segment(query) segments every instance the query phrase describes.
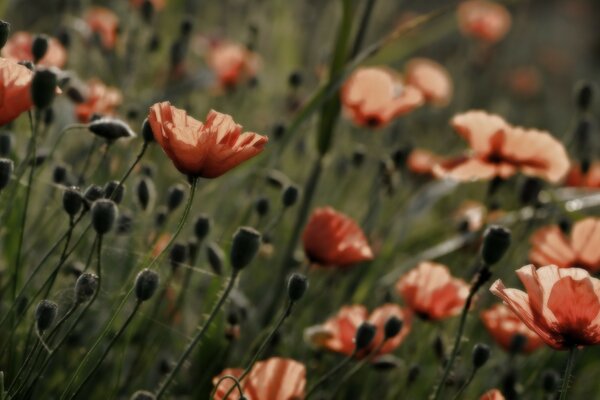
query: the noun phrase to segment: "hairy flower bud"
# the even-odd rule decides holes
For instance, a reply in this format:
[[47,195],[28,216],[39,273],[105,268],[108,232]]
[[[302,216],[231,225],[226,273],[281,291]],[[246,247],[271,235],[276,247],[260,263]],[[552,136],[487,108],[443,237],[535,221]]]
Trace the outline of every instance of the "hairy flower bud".
[[57,82],[57,76],[51,69],[37,69],[34,73],[31,83],[31,99],[36,108],[40,109],[44,109],[50,106],[53,101],[56,94]]
[[33,56],[34,63],[38,63],[46,54],[48,49],[49,44],[49,40],[47,35],[38,35],[33,39],[31,51]]
[[145,118],[142,124],[142,134],[143,140],[147,143],[151,143],[155,141],[154,135],[149,122],[148,123],[148,118]]
[[149,205],[153,203],[156,196],[156,191],[155,186],[152,180],[148,177],[143,177],[137,182],[136,189],[136,193],[138,202],[142,210],[146,210]]
[[76,187],[70,187],[66,188],[63,194],[63,208],[68,215],[72,217],[79,213],[82,207],[83,203],[83,196]]
[[293,273],[290,277],[288,281],[288,294],[290,301],[295,302],[301,299],[306,291],[309,285],[308,280],[306,276],[298,273]]
[[86,302],[91,299],[94,295],[98,287],[98,276],[92,273],[84,272],[78,278],[76,282],[74,291],[75,293],[75,303],[82,303]]
[[209,216],[205,214],[200,214],[196,219],[194,226],[194,233],[197,239],[201,242],[209,234],[211,225],[211,221]]
[[357,351],[367,348],[372,342],[375,336],[377,328],[373,325],[367,322],[363,322],[358,328],[356,332],[354,340]]
[[171,212],[178,208],[183,202],[185,198],[185,190],[184,186],[180,184],[172,185],[168,190],[167,199],[167,207],[170,213]]
[[119,181],[114,181],[114,180],[106,183],[103,189],[105,199],[113,200],[116,204],[120,204],[123,199],[125,191],[125,187],[123,184],[119,184]]
[[94,202],[91,209],[92,215],[92,224],[94,229],[98,235],[103,235],[111,231],[114,225],[118,215],[118,209],[116,205],[112,200],[104,199],[99,199]]
[[478,343],[473,347],[472,356],[472,361],[474,369],[478,369],[485,365],[489,359],[490,355],[490,349],[488,345]]
[[110,142],[112,142],[122,138],[134,138],[136,135],[127,124],[123,121],[115,118],[103,117],[90,122],[87,126],[89,131],[95,135],[104,139]]
[[248,227],[240,227],[234,235],[230,255],[230,260],[232,267],[236,270],[240,270],[247,266],[254,258],[258,252],[261,244],[261,236],[259,232],[252,228]]
[[494,225],[487,228],[483,237],[483,243],[481,249],[481,256],[485,264],[490,266],[495,264],[503,257],[510,245],[511,241],[511,231],[501,226]]
[[56,317],[58,308],[57,304],[48,300],[41,300],[38,304],[35,311],[35,317],[37,329],[40,333],[46,331],[52,324]]
[[7,42],[10,31],[10,23],[6,22],[7,21],[0,20],[0,49],[2,49],[6,43]]
[[153,295],[157,289],[159,285],[159,277],[157,273],[149,269],[144,269],[137,274],[134,288],[136,297],[140,301],[145,301],[150,299]]
[[283,191],[282,196],[282,200],[283,206],[287,208],[292,206],[296,203],[299,196],[299,190],[297,186],[293,185],[288,185]]
[[400,319],[395,316],[391,316],[386,322],[384,326],[384,336],[386,339],[390,339],[394,337],[399,334],[402,329],[403,325],[403,320]]
[[216,243],[211,243],[206,247],[208,261],[211,268],[215,274],[220,275],[222,274],[224,260],[224,256],[223,252],[220,248]]

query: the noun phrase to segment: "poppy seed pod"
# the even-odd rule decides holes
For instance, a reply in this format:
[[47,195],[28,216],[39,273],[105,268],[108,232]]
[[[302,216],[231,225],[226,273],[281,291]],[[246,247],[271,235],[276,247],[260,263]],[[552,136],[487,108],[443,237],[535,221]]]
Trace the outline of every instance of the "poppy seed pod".
[[142,390],[138,390],[140,391],[136,391],[131,397],[130,400],[155,400],[156,396],[152,393],[147,391]]
[[178,208],[183,202],[185,198],[185,189],[182,184],[177,184],[172,186],[168,189],[167,202],[167,207],[170,213],[171,212]]
[[78,278],[76,282],[74,291],[75,295],[75,303],[80,304],[86,302],[92,298],[98,287],[98,276],[92,273],[84,272]]
[[560,374],[556,371],[552,369],[551,370],[547,370],[543,372],[542,377],[542,387],[545,392],[554,394],[559,387],[560,379],[561,381]]
[[103,235],[111,231],[114,225],[118,215],[118,209],[116,205],[112,200],[104,199],[99,199],[94,202],[91,209],[92,215],[92,224],[94,229],[98,235]]
[[103,197],[104,192],[103,191],[102,187],[93,184],[87,187],[84,193],[84,198],[88,203],[92,203],[97,200]]
[[187,260],[188,258],[190,264],[193,264],[197,258],[198,253],[199,249],[199,242],[194,238],[190,238],[186,244],[187,248]]
[[6,22],[7,21],[0,20],[0,49],[2,49],[6,43],[7,42],[10,31],[10,23]]
[[119,213],[119,215],[117,219],[117,234],[123,235],[127,234],[132,231],[131,230],[133,225],[133,219],[132,215],[128,212],[122,212],[124,213]]
[[209,216],[205,214],[200,214],[196,219],[194,226],[194,233],[197,239],[201,241],[209,234],[211,226],[211,220]]
[[11,133],[9,132],[3,132],[1,133],[0,134],[0,157],[5,157],[9,156],[13,146],[13,137]]
[[295,302],[301,299],[306,291],[308,287],[308,281],[307,277],[301,274],[297,273],[293,273],[290,277],[288,281],[288,295],[291,302]]
[[35,311],[35,317],[37,330],[41,333],[47,330],[52,324],[56,317],[58,308],[57,304],[48,300],[41,300],[38,304]]
[[258,215],[262,217],[263,216],[264,216],[269,213],[270,207],[270,202],[268,198],[264,197],[261,197],[256,200],[255,205],[255,209]]
[[420,374],[420,367],[418,364],[414,364],[408,369],[407,378],[407,386],[409,386],[417,380]]
[[272,129],[272,134],[276,141],[280,139],[284,136],[286,129],[285,125],[282,124],[282,123],[278,123],[274,125]]
[[504,255],[509,247],[511,242],[511,232],[506,228],[496,225],[492,225],[486,229],[483,238],[483,243],[481,249],[481,256],[484,263],[489,266],[496,264]]
[[31,99],[36,108],[41,109],[47,108],[52,102],[56,94],[57,82],[57,77],[55,73],[48,69],[38,69],[33,75],[31,83]]
[[211,243],[206,247],[208,261],[211,268],[215,274],[220,275],[222,274],[224,260],[224,256],[223,252],[220,248],[216,243]]
[[136,193],[138,202],[142,210],[146,210],[149,205],[153,203],[156,196],[156,191],[155,186],[153,182],[150,178],[146,177],[142,177],[138,182],[136,188]]
[[193,28],[193,22],[191,18],[184,18],[181,23],[180,26],[180,31],[182,36],[188,36],[191,32]]
[[62,165],[56,165],[53,170],[52,174],[52,178],[53,182],[57,184],[61,184],[65,182],[67,179],[68,170],[66,166]]
[[63,194],[63,208],[68,215],[72,217],[79,213],[82,207],[83,203],[83,198],[81,194],[78,189],[79,188],[74,187],[66,188]]
[[582,112],[588,111],[593,101],[594,90],[592,82],[583,81],[578,84],[575,91],[575,100],[577,108]]
[[162,227],[165,223],[167,219],[168,211],[166,207],[167,206],[160,206],[157,210],[155,218],[155,223],[157,227]]
[[4,189],[8,184],[14,168],[14,164],[12,160],[4,158],[0,158],[0,190]]
[[293,185],[288,185],[284,190],[282,194],[282,200],[283,206],[287,208],[292,206],[296,203],[299,196],[299,190],[297,186]]
[[384,326],[384,336],[387,340],[388,339],[395,337],[402,330],[403,324],[403,320],[402,320],[395,316],[391,316],[386,322]]
[[356,349],[358,351],[367,348],[372,342],[375,336],[377,328],[373,325],[367,322],[363,322],[358,328],[356,332],[354,340]]
[[488,345],[478,343],[473,347],[472,356],[472,361],[474,369],[478,369],[482,367],[489,360],[490,354],[490,349]]
[[148,118],[145,118],[142,124],[142,134],[143,140],[147,143],[151,143],[155,141],[154,135],[150,124],[148,120]]
[[174,270],[178,268],[181,264],[185,263],[187,256],[187,246],[181,243],[174,243],[170,250],[169,257],[169,261],[172,269]]
[[117,204],[121,203],[123,199],[125,191],[125,186],[117,181],[110,181],[105,184],[103,190],[104,194],[104,198],[112,200]]
[[303,77],[301,72],[299,71],[294,71],[289,75],[288,79],[288,83],[293,89],[297,88],[301,86],[303,82]]
[[94,134],[110,142],[123,138],[132,138],[137,136],[124,121],[115,118],[103,117],[93,121],[88,124],[88,130]]
[[139,301],[145,301],[151,298],[157,289],[159,285],[159,278],[158,274],[154,271],[148,269],[144,269],[140,271],[136,277],[134,289],[135,289],[135,295]]
[[49,40],[47,35],[38,35],[33,39],[32,44],[31,53],[32,51],[33,59],[34,63],[38,63],[46,54],[49,46]]
[[234,270],[240,270],[247,266],[254,258],[258,252],[261,244],[261,234],[255,229],[248,227],[240,227],[233,237],[233,241],[230,253],[230,261]]

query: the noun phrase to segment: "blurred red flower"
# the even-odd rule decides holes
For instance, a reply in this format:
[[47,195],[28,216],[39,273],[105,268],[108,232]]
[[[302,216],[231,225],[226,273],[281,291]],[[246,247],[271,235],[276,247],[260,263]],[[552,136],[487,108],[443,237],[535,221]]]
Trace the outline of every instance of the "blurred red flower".
[[92,79],[87,82],[87,90],[84,102],[77,105],[75,110],[78,120],[83,123],[87,123],[95,112],[102,115],[113,115],[116,109],[122,102],[123,98],[121,92],[116,88],[107,86],[101,81],[97,79]]
[[600,162],[594,162],[589,166],[588,171],[584,173],[580,165],[572,165],[572,166],[567,175],[565,185],[573,187],[580,187],[594,189],[600,189]]
[[421,91],[424,96],[426,101],[437,106],[446,106],[451,101],[453,93],[453,83],[450,75],[444,66],[433,60],[425,58],[414,58],[407,63],[406,70],[406,83],[415,87]]
[[559,182],[567,173],[570,163],[563,145],[548,132],[538,130],[512,126],[499,116],[481,111],[470,111],[455,116],[451,122],[455,130],[469,142],[473,152],[472,156],[449,167],[438,165],[434,171],[438,176],[451,178],[462,181],[498,178],[506,179],[518,172],[531,176],[536,176],[552,182]]
[[501,347],[507,351],[513,351],[515,337],[519,335],[526,340],[523,347],[519,351],[526,353],[530,353],[541,347],[544,343],[539,336],[525,325],[513,311],[503,304],[496,304],[488,309],[481,312],[481,318],[485,327],[493,338]]
[[404,84],[400,76],[393,71],[383,67],[366,67],[357,69],[346,81],[341,90],[341,101],[348,116],[358,125],[373,127],[380,127],[386,125],[394,118],[410,112],[424,103],[424,97],[420,90],[409,84]]
[[511,23],[511,16],[508,10],[502,5],[495,2],[484,0],[468,0],[460,3],[457,10],[458,24],[461,31],[464,35],[476,38],[489,43],[494,43],[503,39],[510,29]]
[[113,49],[116,44],[119,27],[119,18],[114,12],[107,8],[101,7],[91,7],[87,13],[85,19],[91,32],[98,35],[101,41],[102,46],[107,49]]
[[221,86],[226,87],[234,87],[244,80],[255,77],[260,68],[261,62],[260,57],[243,45],[226,41],[218,41],[211,44],[208,54],[207,62],[215,74]]
[[591,277],[586,270],[579,268],[559,268],[554,265],[545,266],[536,270],[535,266],[530,264],[515,271],[525,287],[526,292],[516,289],[506,288],[501,280],[497,280],[490,289],[492,293],[501,298],[519,317],[528,327],[538,334],[545,343],[557,350],[567,350],[576,346],[594,345],[600,343],[600,280]]
[[30,109],[33,105],[30,92],[30,88],[33,72],[26,67],[12,61],[6,59],[0,58],[0,127],[14,120],[22,113]]
[[[292,359],[274,357],[263,361],[256,362],[249,373],[241,383],[245,398],[249,400],[298,400],[303,399],[305,395],[306,377],[306,367],[301,363]],[[225,379],[219,385],[216,391],[214,399],[219,400],[231,400],[240,398],[238,389],[234,387],[234,384],[231,379]],[[213,385],[216,385],[219,379],[227,375],[233,376],[237,378],[242,375],[244,369],[238,368],[229,368],[224,370],[217,376],[212,379]],[[226,398],[225,395],[231,390],[231,392]]]
[[569,239],[557,225],[552,225],[541,228],[534,233],[530,239],[532,247],[529,253],[529,260],[537,266],[552,264],[556,265],[561,268],[580,267],[592,272],[600,271],[600,218],[595,218],[589,217],[575,223],[571,230]]
[[186,111],[172,106],[169,102],[161,102],[153,105],[150,109],[148,119],[155,138],[180,172],[196,177],[215,178],[222,175],[243,162],[255,156],[261,152],[268,141],[267,137],[251,132],[242,133],[242,127],[234,122],[231,116],[212,110],[208,113],[205,124],[187,115]]
[[308,328],[305,332],[305,337],[311,344],[325,348],[331,351],[350,355],[354,352],[355,346],[354,340],[357,328],[364,322],[368,322],[376,326],[377,332],[369,347],[360,351],[357,357],[363,357],[368,355],[381,345],[384,338],[384,327],[389,318],[394,316],[403,321],[402,329],[396,336],[387,340],[374,356],[378,356],[392,352],[401,344],[410,331],[411,323],[411,316],[399,306],[394,304],[385,304],[372,311],[370,315],[365,307],[360,305],[343,306],[337,314],[329,319],[323,324]]
[[505,398],[502,394],[498,389],[492,389],[482,395],[479,400],[505,400]]
[[[28,32],[20,31],[12,34],[2,49],[2,56],[14,62],[25,61],[33,62],[32,45],[35,36]],[[49,38],[48,43],[48,48],[44,57],[36,63],[41,66],[62,68],[66,64],[67,58],[67,52],[60,42],[54,38]]]
[[413,269],[400,278],[396,285],[396,290],[410,309],[420,317],[426,320],[441,320],[459,314],[464,306],[469,290],[469,285],[461,279],[452,277],[448,269],[445,265],[432,262],[421,262]]
[[303,243],[305,252],[310,261],[321,266],[345,266],[373,259],[373,253],[362,230],[352,219],[330,207],[325,207],[314,210],[303,232]]

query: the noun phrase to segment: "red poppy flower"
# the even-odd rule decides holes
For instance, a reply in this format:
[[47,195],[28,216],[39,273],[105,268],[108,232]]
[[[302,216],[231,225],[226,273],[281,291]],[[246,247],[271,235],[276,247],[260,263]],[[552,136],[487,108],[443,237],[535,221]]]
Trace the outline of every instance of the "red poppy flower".
[[538,334],[545,343],[557,350],[566,350],[576,346],[594,345],[600,343],[600,280],[591,277],[586,270],[578,268],[559,268],[554,265],[545,266],[537,269],[532,265],[527,265],[515,271],[525,287],[526,292],[516,289],[506,288],[500,279],[491,286],[491,292],[502,299],[518,316],[528,327]]
[[75,110],[78,120],[83,123],[87,123],[95,112],[96,113],[104,115],[113,115],[116,109],[122,102],[122,93],[116,88],[106,86],[104,83],[97,79],[93,79],[87,82],[87,91],[84,102],[77,105]]
[[365,307],[361,305],[343,306],[336,315],[327,320],[324,324],[309,328],[305,332],[306,339],[312,344],[336,352],[350,355],[354,352],[355,346],[354,340],[356,331],[361,324],[366,321],[376,326],[377,330],[375,337],[367,349],[362,350],[357,356],[364,357],[380,346],[384,338],[384,327],[389,318],[394,316],[403,321],[403,326],[399,334],[392,338],[387,340],[374,356],[378,356],[392,352],[401,344],[410,331],[411,321],[410,314],[397,305],[393,304],[385,304],[372,311],[370,315]]
[[[27,32],[22,31],[13,33],[2,49],[2,56],[15,62],[24,61],[29,61],[33,62],[34,58],[32,52],[32,44],[35,36]],[[41,66],[62,68],[66,64],[67,58],[67,52],[60,42],[54,38],[49,38],[47,51],[43,58],[36,63]]]
[[541,228],[533,234],[530,240],[532,247],[529,253],[529,258],[531,262],[539,266],[543,265],[552,264],[562,268],[578,267],[586,269],[591,272],[595,272],[600,271],[600,218],[592,218],[591,217],[579,221],[575,223],[571,230],[569,239],[557,225],[553,225]]
[[[302,363],[289,359],[275,357],[266,360],[257,362],[252,368],[250,372],[241,383],[241,385],[245,398],[249,400],[298,400],[303,399],[305,395],[306,377],[306,368]],[[231,400],[240,398],[238,389],[234,387],[234,383],[229,379],[225,379],[219,385],[216,391],[214,400]],[[216,385],[220,378],[227,375],[238,377],[243,373],[243,369],[239,368],[230,368],[224,370],[217,376],[213,378],[213,385]],[[231,393],[225,399],[225,396],[231,389]]]
[[22,113],[30,109],[33,104],[31,99],[30,88],[33,73],[27,68],[12,61],[6,59],[0,58],[0,127],[14,120]]
[[186,111],[174,107],[168,102],[161,102],[153,105],[150,109],[148,119],[155,138],[180,172],[196,177],[215,178],[222,175],[243,162],[255,156],[261,152],[268,141],[267,137],[251,132],[242,133],[242,127],[234,122],[231,116],[212,110],[208,113],[205,124],[187,115]]
[[525,353],[530,353],[541,347],[544,343],[539,336],[525,325],[511,309],[502,304],[496,304],[490,308],[481,312],[481,318],[484,325],[490,334],[499,345],[507,351],[511,351],[514,344],[513,340],[518,334],[526,339],[525,345],[519,350]]
[[366,67],[355,70],[344,84],[341,90],[341,101],[348,116],[358,125],[374,127],[380,127],[386,125],[394,118],[408,113],[424,103],[424,97],[420,90],[409,84],[405,85],[398,74],[386,68],[380,67]]
[[242,81],[256,76],[261,64],[260,57],[245,46],[240,44],[224,41],[222,42],[216,42],[212,44],[208,54],[208,63],[216,75],[221,86],[226,87],[234,87]]
[[412,85],[421,91],[424,96],[426,101],[438,106],[445,106],[450,102],[453,92],[453,83],[449,73],[442,65],[433,60],[424,58],[414,58],[407,63],[406,70],[406,80],[407,84]]
[[88,12],[85,19],[91,32],[99,36],[103,47],[107,49],[113,49],[116,44],[119,27],[119,18],[114,12],[109,9],[102,7],[92,7]]
[[542,87],[542,78],[538,68],[531,66],[523,66],[512,69],[508,74],[507,80],[508,85],[512,92],[521,97],[526,98],[530,98],[536,96],[540,91]]
[[551,182],[558,182],[564,177],[568,170],[570,163],[563,145],[547,132],[537,130],[511,126],[499,116],[481,111],[470,111],[455,116],[451,122],[455,130],[469,142],[473,152],[472,156],[449,167],[441,165],[435,168],[435,173],[439,176],[443,176],[462,181],[482,179],[491,179],[497,177],[505,179],[519,172],[527,175],[540,177]]
[[482,395],[479,400],[505,400],[505,398],[502,394],[498,389],[492,389]]
[[418,266],[400,278],[396,285],[397,291],[411,310],[424,319],[429,320],[439,320],[454,316],[460,313],[464,305],[469,292],[469,285],[462,280],[453,277],[446,266],[432,262],[421,262]]
[[303,243],[305,252],[310,261],[321,266],[345,266],[373,259],[373,253],[362,230],[352,219],[330,207],[315,209],[307,224],[303,234]]
[[600,162],[593,162],[589,167],[586,173],[583,173],[581,166],[577,165],[573,165],[568,174],[566,180],[565,185],[572,187],[578,187],[594,189],[600,189]]
[[[166,0],[150,0],[155,10],[158,11],[163,10],[166,5]],[[139,8],[141,7],[145,0],[130,0],[130,2],[134,7]]]
[[489,43],[494,43],[499,41],[507,34],[510,29],[511,23],[511,15],[505,7],[498,3],[485,0],[470,0],[462,2],[458,7],[457,13],[459,28],[464,35],[476,38]]

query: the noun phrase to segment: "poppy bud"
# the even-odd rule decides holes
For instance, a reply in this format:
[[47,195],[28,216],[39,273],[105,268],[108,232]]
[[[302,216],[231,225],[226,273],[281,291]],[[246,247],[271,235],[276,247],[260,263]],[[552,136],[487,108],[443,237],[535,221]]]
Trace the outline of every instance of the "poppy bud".
[[224,256],[223,252],[220,248],[216,243],[211,243],[206,247],[208,261],[211,268],[215,274],[220,275],[222,274]]
[[145,301],[151,298],[157,289],[159,285],[159,278],[158,274],[154,271],[148,269],[144,269],[137,274],[134,287],[136,296],[139,301]]
[[593,101],[593,96],[594,92],[593,83],[584,81],[578,84],[576,88],[575,99],[576,105],[578,109],[582,112],[588,111]]
[[63,208],[68,215],[72,217],[79,213],[82,207],[83,203],[83,198],[79,190],[75,187],[66,188],[63,194]]
[[35,317],[37,329],[39,333],[46,331],[52,324],[57,314],[58,306],[57,304],[48,300],[41,300],[38,304],[35,311]]
[[67,175],[68,171],[66,166],[64,165],[56,165],[53,170],[52,174],[52,178],[53,182],[57,184],[61,184],[65,182],[67,178]]
[[384,335],[385,339],[390,339],[394,337],[399,334],[399,333],[402,329],[403,325],[403,320],[400,319],[395,316],[391,316],[386,322],[384,326]]
[[295,302],[301,299],[308,287],[308,281],[307,277],[301,274],[297,273],[293,273],[290,277],[288,281],[288,295],[291,302]]
[[71,41],[71,37],[67,29],[63,28],[61,28],[56,35],[57,40],[66,48],[70,47]]
[[412,150],[412,146],[406,146],[399,148],[396,150],[391,154],[391,158],[394,164],[396,169],[399,169],[406,165],[407,160]]
[[57,81],[57,77],[55,73],[48,69],[40,69],[35,71],[31,83],[31,99],[36,108],[41,109],[47,108],[52,102],[56,94]]
[[117,204],[121,203],[123,199],[125,190],[125,186],[117,181],[110,181],[105,184],[103,191],[104,193],[104,198],[112,200]]
[[13,145],[13,137],[11,133],[7,132],[4,132],[0,133],[0,157],[7,157],[10,153],[12,149]]
[[2,49],[6,43],[7,42],[10,31],[10,23],[6,22],[7,21],[0,20],[0,49]]
[[167,206],[169,212],[173,211],[181,205],[185,197],[185,189],[182,184],[177,184],[172,186],[168,189]]
[[130,400],[155,400],[156,396],[152,393],[147,391],[142,390],[138,390],[140,391],[136,391],[131,397]]
[[558,220],[558,225],[561,231],[566,235],[570,233],[572,225],[572,221],[567,216],[563,216]]
[[293,185],[288,185],[284,190],[282,196],[282,200],[283,206],[287,208],[292,206],[296,203],[299,196],[299,190],[297,186]]
[[301,86],[303,82],[303,77],[300,71],[294,71],[289,75],[288,79],[288,83],[291,87],[295,89]]
[[402,360],[398,359],[397,357],[390,354],[386,354],[376,358],[373,362],[373,366],[376,370],[381,371],[389,371],[398,368],[402,365]]
[[48,36],[41,34],[43,35],[38,35],[33,39],[31,51],[33,56],[34,63],[38,63],[46,54],[49,45]]
[[170,53],[170,63],[172,69],[174,69],[178,66],[184,61],[187,50],[187,44],[185,39],[179,39],[174,42],[171,46]]
[[543,390],[547,393],[554,393],[558,390],[560,381],[561,379],[559,373],[552,369],[551,370],[547,370],[543,372],[542,377],[542,386]]
[[142,17],[146,23],[150,24],[154,15],[154,6],[152,1],[148,0],[144,0],[141,5],[140,9],[140,13]]
[[127,212],[119,213],[119,215],[117,221],[117,234],[122,235],[128,234],[131,230],[133,225],[133,218],[130,213],[126,211]]
[[153,34],[150,38],[148,42],[147,49],[150,53],[157,51],[160,47],[160,38],[157,34]]
[[49,154],[48,150],[44,149],[40,149],[35,155],[29,162],[28,165],[37,167],[43,164],[47,159],[49,155]]
[[18,64],[23,66],[27,68],[31,71],[33,71],[35,69],[33,63],[31,61],[23,60],[21,61],[19,61]]
[[97,289],[98,285],[98,276],[92,273],[85,272],[80,275],[77,280],[75,286],[75,302],[78,304],[86,302],[92,298]]
[[354,167],[360,167],[363,163],[366,157],[366,149],[364,145],[358,145],[354,150],[352,156],[352,163]]
[[510,342],[509,349],[510,353],[514,353],[513,354],[521,352],[524,349],[527,344],[528,338],[524,335],[520,333],[515,333],[517,334],[514,334]]
[[94,134],[110,142],[123,138],[132,138],[137,136],[125,122],[115,118],[103,117],[104,118],[96,119],[88,124],[88,130]]
[[358,328],[356,332],[354,340],[357,351],[367,348],[373,340],[375,336],[377,328],[373,325],[367,322],[363,322]]
[[5,188],[8,184],[14,168],[14,164],[12,160],[4,158],[0,158],[0,191]]
[[148,123],[148,118],[145,118],[142,124],[142,134],[143,140],[147,143],[151,143],[155,141],[155,138],[149,122]]
[[194,263],[197,257],[199,249],[199,242],[195,239],[193,238],[187,241],[187,260],[188,258],[190,264]]
[[201,241],[209,234],[211,225],[211,221],[207,214],[200,214],[196,219],[194,226],[194,233],[196,237]]
[[233,236],[233,241],[230,253],[230,261],[234,270],[240,270],[247,266],[254,258],[258,252],[261,242],[261,236],[259,232],[252,228],[248,227],[240,227]]
[[157,227],[162,227],[166,221],[168,213],[166,206],[162,206],[158,208],[155,218],[155,222]]
[[287,186],[288,184],[289,179],[280,171],[276,170],[270,170],[267,175],[266,180],[267,178],[267,183],[276,188],[283,188]]
[[492,225],[486,229],[483,238],[483,242],[481,250],[481,256],[485,264],[489,266],[496,264],[504,255],[509,247],[511,242],[511,231],[499,225]]
[[419,375],[420,375],[420,367],[418,364],[414,364],[408,369],[407,378],[407,386],[409,386],[417,380]]
[[490,356],[490,349],[488,345],[478,343],[473,347],[472,356],[472,361],[474,369],[478,369],[485,365],[488,360]]
[[171,248],[169,255],[169,261],[172,269],[174,270],[178,268],[181,264],[185,263],[187,256],[187,247],[181,243],[175,243]]
[[270,203],[268,198],[262,197],[258,199],[257,199],[255,203],[255,209],[259,216],[265,216],[269,211],[270,207]]
[[284,136],[286,129],[285,125],[282,124],[282,123],[278,123],[274,125],[272,130],[272,134],[275,140],[279,140],[280,139]]
[[436,335],[436,336],[433,343],[433,347],[434,353],[439,360],[445,361],[446,356],[445,355],[445,346],[442,338],[440,335]]
[[155,174],[155,167],[152,165],[147,164],[143,164],[140,169],[140,173],[142,176],[146,176],[152,178]]
[[93,184],[87,187],[84,193],[84,198],[87,202],[92,203],[97,200],[103,197],[103,189],[99,186]]
[[142,210],[146,210],[149,204],[153,203],[156,195],[155,187],[153,182],[150,178],[146,177],[142,177],[138,182],[136,188],[137,199],[139,203]]
[[107,233],[112,229],[118,214],[118,209],[116,205],[113,201],[106,199],[99,199],[94,202],[91,209],[92,215],[92,224],[94,229],[98,235],[103,235]]
[[527,177],[521,188],[520,196],[520,200],[522,204],[526,205],[530,204],[533,205],[537,205],[539,201],[538,198],[541,190],[543,186],[541,179],[531,177]]
[[180,27],[180,31],[182,36],[188,36],[191,32],[193,28],[193,21],[189,18],[184,18],[181,23]]

